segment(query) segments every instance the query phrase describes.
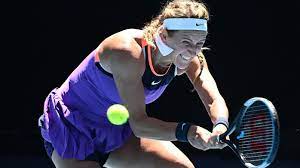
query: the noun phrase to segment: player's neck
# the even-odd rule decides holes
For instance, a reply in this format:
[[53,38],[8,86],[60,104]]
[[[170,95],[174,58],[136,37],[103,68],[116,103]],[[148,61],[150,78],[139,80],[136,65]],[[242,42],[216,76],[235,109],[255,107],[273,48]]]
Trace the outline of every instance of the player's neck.
[[152,58],[154,65],[154,66],[158,66],[163,68],[167,68],[173,63],[172,54],[170,54],[165,56],[164,57],[161,53],[158,48],[157,44],[154,42],[156,46],[156,51],[155,49],[152,53]]
[[156,51],[158,52],[153,52],[152,54],[153,66],[158,70],[161,72],[164,72],[171,66],[172,62],[171,56],[162,56],[162,55],[157,49]]

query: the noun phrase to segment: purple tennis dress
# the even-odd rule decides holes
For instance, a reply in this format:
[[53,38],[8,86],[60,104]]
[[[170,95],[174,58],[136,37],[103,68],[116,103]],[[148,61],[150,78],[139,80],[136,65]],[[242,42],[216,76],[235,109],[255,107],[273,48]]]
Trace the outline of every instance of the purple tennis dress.
[[[120,126],[112,125],[108,120],[106,116],[106,112],[109,106],[116,103],[123,104],[119,95],[112,75],[104,70],[101,66],[94,51],[93,50],[71,74],[61,86],[52,90],[45,100],[44,107],[44,111],[39,120],[39,124],[42,136],[45,140],[51,143],[59,155],[64,158],[73,158],[81,160],[85,159],[88,155],[96,151],[102,153],[108,153],[122,146],[127,139],[132,135],[132,131],[128,123]],[[158,99],[168,85],[176,75],[176,69],[174,65],[171,66],[167,73],[163,75],[159,75],[154,71],[151,54],[152,48],[148,45],[144,45],[143,50],[146,59],[146,68],[142,80],[144,85],[145,99],[145,103],[148,104]]]

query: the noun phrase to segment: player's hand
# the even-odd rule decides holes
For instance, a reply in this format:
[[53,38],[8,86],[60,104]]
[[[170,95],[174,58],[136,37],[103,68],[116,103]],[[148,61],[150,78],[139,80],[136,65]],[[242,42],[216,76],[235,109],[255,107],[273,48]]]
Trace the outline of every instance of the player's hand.
[[211,148],[211,144],[209,142],[210,137],[211,139],[212,134],[211,132],[199,126],[192,125],[189,130],[188,135],[187,137],[190,144],[194,147],[201,150],[205,151]]
[[[219,124],[215,126],[213,130],[210,138],[209,139],[210,149],[222,149],[227,146],[226,145],[225,143],[220,143],[218,140],[218,136],[226,132],[227,131],[227,127],[226,126],[222,124]],[[229,137],[226,137],[226,139],[229,139]]]

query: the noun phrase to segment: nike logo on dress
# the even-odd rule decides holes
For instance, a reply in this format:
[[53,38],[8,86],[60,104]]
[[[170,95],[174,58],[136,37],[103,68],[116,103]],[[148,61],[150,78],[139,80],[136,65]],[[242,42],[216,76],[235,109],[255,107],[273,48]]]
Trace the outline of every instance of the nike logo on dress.
[[156,85],[160,83],[161,81],[161,80],[157,82],[156,81],[152,81],[151,85]]

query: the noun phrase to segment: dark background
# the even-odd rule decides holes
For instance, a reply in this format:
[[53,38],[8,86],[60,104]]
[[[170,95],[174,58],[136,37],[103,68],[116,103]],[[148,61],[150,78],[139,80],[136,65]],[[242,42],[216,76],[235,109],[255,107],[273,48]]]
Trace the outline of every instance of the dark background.
[[[8,8],[4,11],[2,23],[2,52],[2,93],[3,98],[0,121],[0,161],[4,167],[18,167],[25,164],[29,167],[53,167],[44,152],[42,142],[37,125],[37,121],[42,112],[43,102],[47,94],[55,87],[59,86],[86,56],[106,37],[121,30],[129,28],[141,28],[156,15],[164,1],[153,0],[112,1],[99,1],[63,0],[59,1],[42,1],[20,2],[12,1]],[[211,16],[209,27],[209,35],[206,45],[212,49],[205,53],[210,69],[227,104],[230,111],[230,121],[234,118],[243,102],[249,98],[256,96],[264,97],[272,101],[277,109],[280,121],[281,139],[279,151],[273,167],[293,167],[299,163],[299,158],[296,154],[300,149],[300,127],[298,103],[299,85],[297,72],[300,66],[298,49],[299,49],[297,14],[299,7],[291,2],[279,3],[258,0],[246,1],[219,1],[217,14],[217,0],[206,0]],[[160,99],[147,107],[148,113],[152,116],[167,121],[177,121],[186,120],[210,129],[211,125],[209,118],[196,94],[189,91],[193,88],[184,75],[174,80]],[[208,165],[213,167],[219,164],[224,166],[237,167],[241,166],[236,158],[229,149],[218,151],[203,152],[193,149],[190,145],[181,143],[174,143],[179,147],[197,164]],[[217,36],[219,50],[217,55]]]

